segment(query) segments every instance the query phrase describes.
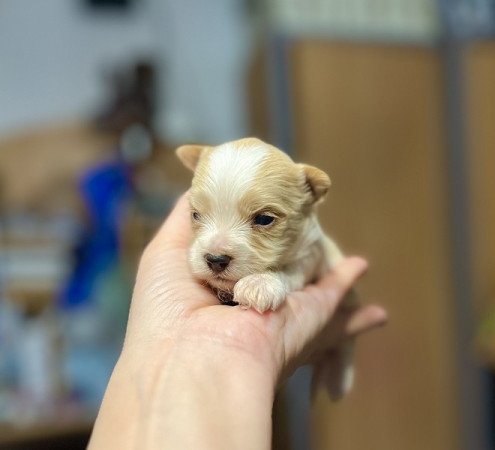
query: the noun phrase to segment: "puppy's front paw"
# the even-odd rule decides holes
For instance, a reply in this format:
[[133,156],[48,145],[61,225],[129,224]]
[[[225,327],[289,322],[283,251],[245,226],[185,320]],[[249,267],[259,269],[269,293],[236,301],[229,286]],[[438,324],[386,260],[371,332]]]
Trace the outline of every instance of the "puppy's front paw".
[[253,308],[261,313],[270,309],[275,310],[282,304],[285,299],[288,292],[284,284],[280,278],[273,274],[267,273],[249,275],[239,280],[234,287],[234,301],[247,308]]

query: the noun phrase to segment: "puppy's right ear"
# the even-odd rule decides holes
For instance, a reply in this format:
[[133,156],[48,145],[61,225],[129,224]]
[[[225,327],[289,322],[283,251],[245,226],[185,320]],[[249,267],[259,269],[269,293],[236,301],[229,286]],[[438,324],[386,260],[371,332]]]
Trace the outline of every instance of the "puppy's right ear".
[[176,150],[176,154],[183,164],[189,169],[194,172],[202,153],[208,147],[199,145],[183,145]]
[[316,203],[323,199],[327,192],[331,184],[329,176],[323,171],[313,166],[305,164],[299,164],[299,166],[303,171],[304,175],[306,179],[306,185],[311,195],[312,203]]

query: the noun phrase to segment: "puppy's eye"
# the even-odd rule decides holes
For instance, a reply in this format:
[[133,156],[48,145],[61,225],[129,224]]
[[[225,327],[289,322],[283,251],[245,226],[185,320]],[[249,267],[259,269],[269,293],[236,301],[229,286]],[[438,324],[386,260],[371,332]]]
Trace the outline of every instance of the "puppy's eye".
[[192,211],[191,216],[194,221],[199,221],[201,217],[199,213],[196,211]]
[[269,215],[263,214],[259,214],[254,217],[253,222],[255,225],[266,226],[272,224],[275,219],[275,217]]

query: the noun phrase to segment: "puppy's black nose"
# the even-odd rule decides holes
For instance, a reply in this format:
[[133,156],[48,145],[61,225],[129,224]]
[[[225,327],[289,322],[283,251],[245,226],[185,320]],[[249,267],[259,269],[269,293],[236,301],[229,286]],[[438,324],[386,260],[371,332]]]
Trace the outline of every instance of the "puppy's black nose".
[[208,253],[204,255],[206,261],[209,268],[214,272],[219,273],[225,270],[229,264],[232,258],[227,255],[213,255]]

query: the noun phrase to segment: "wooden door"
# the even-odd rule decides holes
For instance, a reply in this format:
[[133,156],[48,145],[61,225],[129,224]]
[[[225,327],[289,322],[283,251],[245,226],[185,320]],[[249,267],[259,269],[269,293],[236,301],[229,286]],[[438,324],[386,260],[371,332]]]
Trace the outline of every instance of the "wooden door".
[[459,417],[455,360],[454,309],[448,215],[448,202],[441,60],[435,50],[430,48],[303,41],[294,45],[291,56],[291,74],[297,159],[315,164],[328,172],[333,182],[327,201],[321,208],[322,223],[349,254],[361,254],[369,259],[371,269],[359,287],[364,302],[379,302],[388,309],[391,318],[388,326],[359,343],[357,353],[357,374],[355,391],[338,405],[331,405],[322,394],[317,398],[313,410],[312,430],[314,449],[358,450],[454,450],[460,447]]
[[[473,44],[466,48],[464,56],[465,86],[467,130],[467,166],[469,170],[469,188],[472,218],[471,225],[471,240],[473,249],[471,257],[473,268],[474,300],[479,317],[494,312],[495,306],[495,81],[495,42],[485,42]],[[493,331],[490,353],[485,355],[495,368],[495,329]]]

